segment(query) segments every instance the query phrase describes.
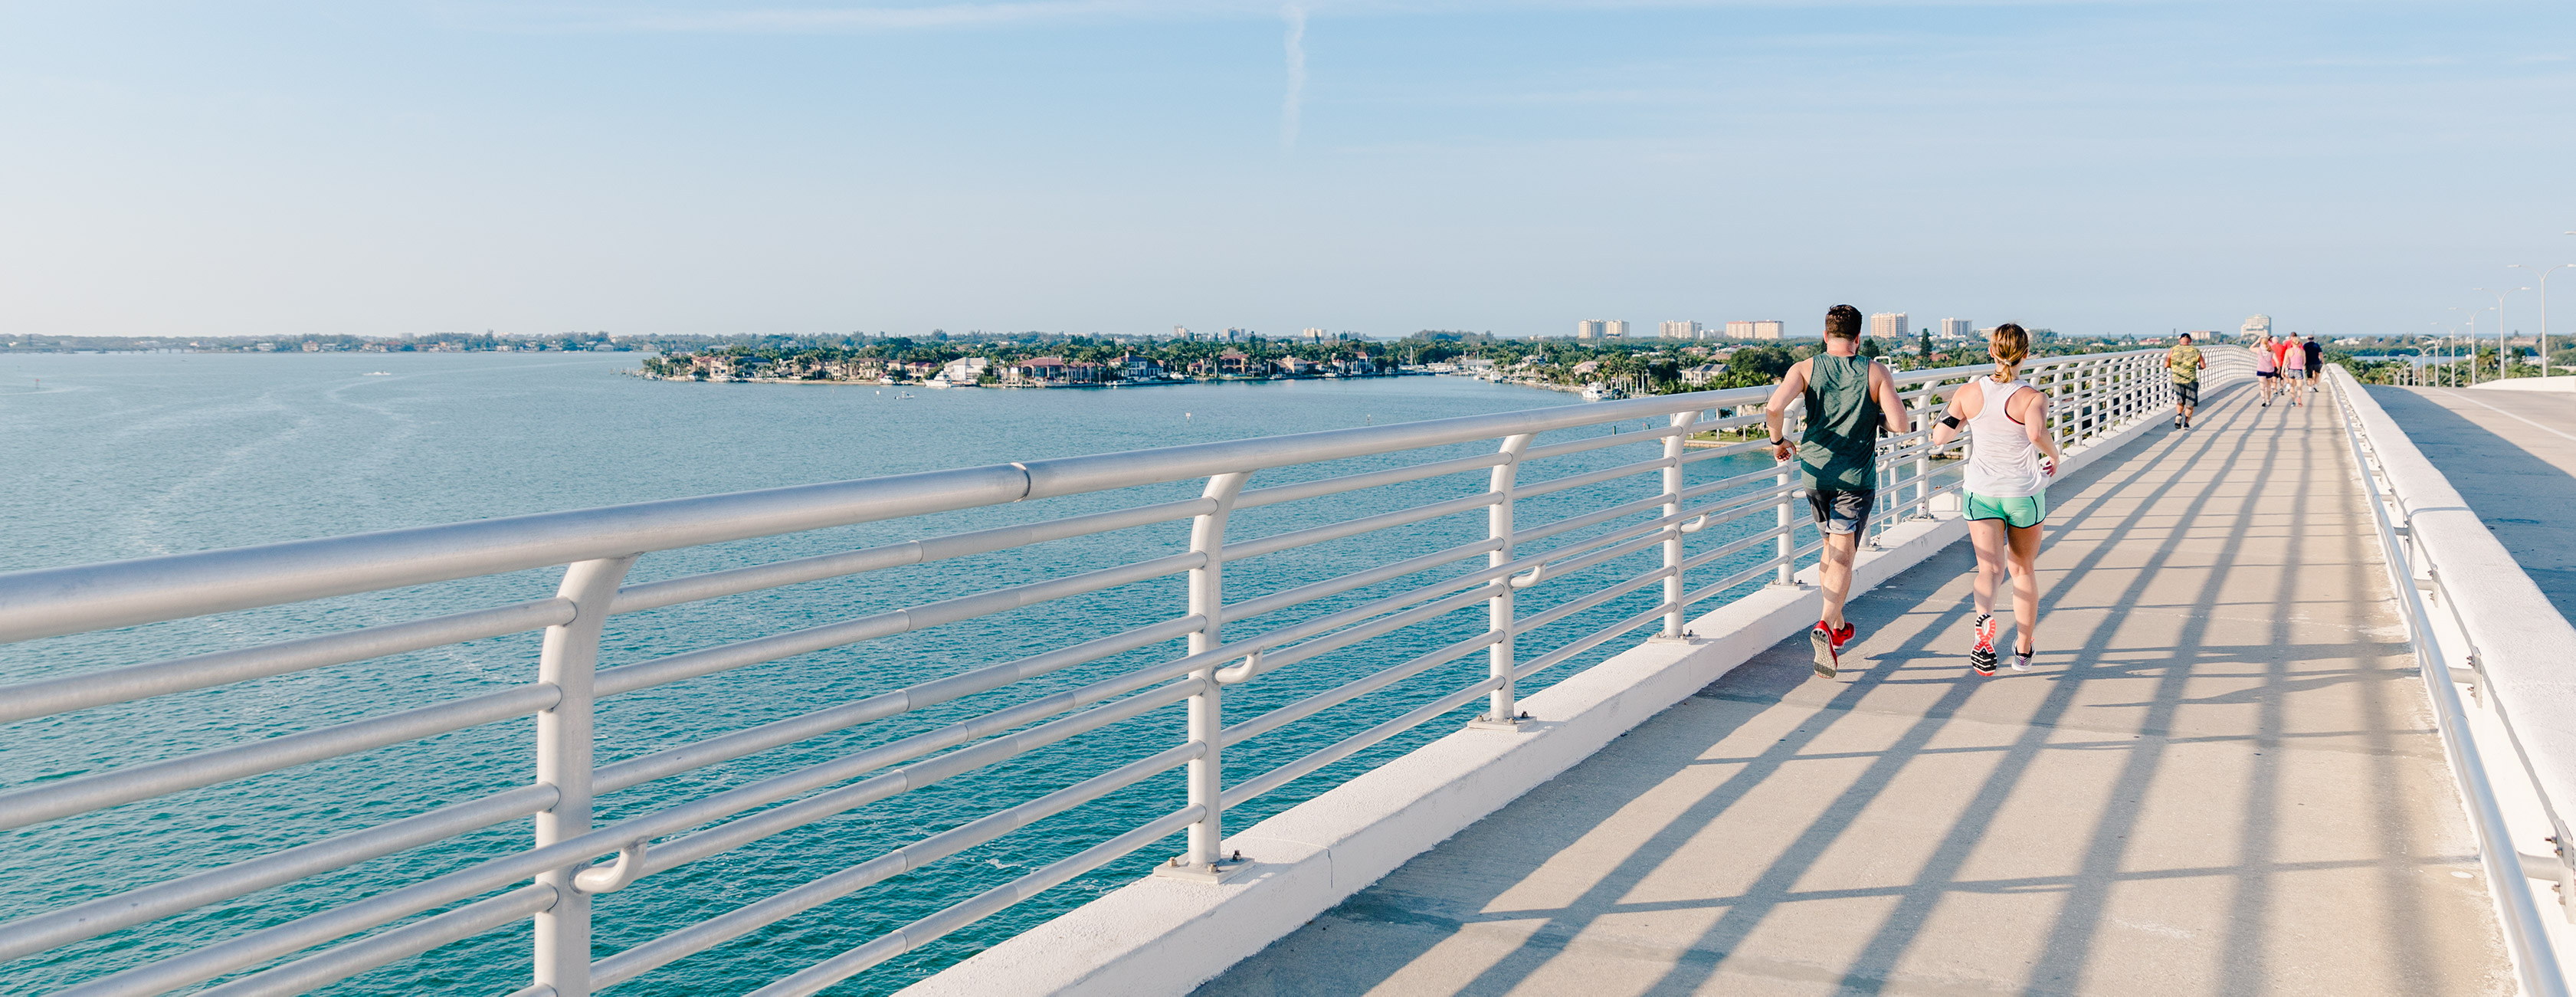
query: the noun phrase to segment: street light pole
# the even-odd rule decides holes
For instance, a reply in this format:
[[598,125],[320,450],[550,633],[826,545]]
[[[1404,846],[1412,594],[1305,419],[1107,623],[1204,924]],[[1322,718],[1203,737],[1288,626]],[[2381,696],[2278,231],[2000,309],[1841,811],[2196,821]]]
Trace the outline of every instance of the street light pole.
[[[2494,308],[2499,313],[2496,325],[2499,342],[2499,375],[2497,380],[2501,381],[2507,376],[2505,368],[2506,337],[2507,333],[2502,317],[2502,309],[2505,298],[2516,291],[2532,289],[2526,286],[2497,292],[2482,288],[2472,289],[2484,293],[2492,293],[2497,295],[2498,304]],[[2474,353],[2475,349],[2474,335],[2472,338],[2470,352],[2472,371],[2475,369]]]
[[[2450,310],[2467,312],[2467,325],[2469,342],[2473,344],[2475,340],[2474,325],[2477,314],[2483,311],[2483,307],[2464,309],[2453,305]],[[2474,354],[2471,353],[2468,373],[2469,385],[2475,385],[2475,373]]]
[[2548,349],[2546,291],[2548,276],[2558,269],[2576,265],[2572,264],[2555,265],[2545,270],[2539,270],[2527,265],[2516,264],[2508,266],[2539,273],[2538,285],[2539,289],[2541,314],[2539,338],[2539,355],[2542,368],[2541,376],[2545,378],[2551,375],[2550,355]]

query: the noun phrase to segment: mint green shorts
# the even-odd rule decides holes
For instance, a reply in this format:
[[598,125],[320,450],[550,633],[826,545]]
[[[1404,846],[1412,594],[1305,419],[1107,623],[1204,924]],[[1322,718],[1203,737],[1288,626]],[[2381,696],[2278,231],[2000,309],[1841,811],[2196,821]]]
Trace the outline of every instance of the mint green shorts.
[[1991,497],[1968,492],[1965,503],[1966,518],[1970,520],[1997,519],[2014,528],[2026,528],[2036,526],[2044,521],[2046,514],[2044,495],[2016,497]]

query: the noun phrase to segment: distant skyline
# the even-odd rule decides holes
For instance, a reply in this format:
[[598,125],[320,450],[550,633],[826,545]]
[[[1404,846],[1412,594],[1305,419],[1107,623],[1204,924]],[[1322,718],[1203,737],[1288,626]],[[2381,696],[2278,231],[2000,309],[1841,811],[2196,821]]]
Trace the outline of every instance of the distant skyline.
[[[2113,335],[2230,328],[2261,312],[2281,329],[2344,335],[2415,334],[2496,300],[2468,289],[2530,284],[2504,265],[2576,262],[2576,5],[2557,3],[1462,3],[1169,3],[1156,0],[769,6],[677,1],[545,7],[477,2],[356,6],[18,3],[0,16],[0,334],[182,336],[607,331],[632,335],[1023,330],[1165,336],[1174,325],[1292,335],[1306,326],[1392,337],[1425,328],[1561,337],[1589,316],[1656,323],[1774,318],[1812,334],[1829,304]],[[2505,327],[2536,330],[2538,298],[2507,298]],[[2560,293],[2552,330],[2576,329],[2576,293]]]

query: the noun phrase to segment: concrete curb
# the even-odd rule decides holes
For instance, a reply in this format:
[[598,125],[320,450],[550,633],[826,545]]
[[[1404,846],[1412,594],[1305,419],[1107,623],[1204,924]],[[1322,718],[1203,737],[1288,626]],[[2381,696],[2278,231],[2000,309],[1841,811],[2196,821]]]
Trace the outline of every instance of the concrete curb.
[[2576,630],[2402,429],[2347,372],[2340,375],[2365,435],[2399,501],[2418,560],[2429,565],[2455,599],[2452,607],[2483,665],[2484,678],[2533,781],[2556,818],[2564,820],[2568,806],[2576,806],[2576,671]]
[[[1796,589],[1765,588],[1692,620],[1688,643],[1643,643],[1521,700],[1533,723],[1522,733],[1464,728],[1230,837],[1225,847],[1242,852],[1254,865],[1218,886],[1147,877],[1006,941],[903,991],[914,996],[1013,994],[1124,995],[1187,993],[1422,853],[1580,762],[1614,739],[1815,621],[1822,605],[1809,568]],[[1864,593],[1963,538],[1966,524],[1953,512],[1897,525],[1855,561],[1854,594]],[[2165,416],[2160,409],[2067,454],[2068,474],[2149,434]]]

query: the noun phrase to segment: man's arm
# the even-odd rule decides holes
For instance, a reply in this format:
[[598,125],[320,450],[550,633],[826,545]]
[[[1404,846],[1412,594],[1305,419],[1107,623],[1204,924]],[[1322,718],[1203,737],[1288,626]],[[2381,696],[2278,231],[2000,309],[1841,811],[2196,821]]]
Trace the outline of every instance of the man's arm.
[[1794,364],[1776,387],[1765,407],[1765,422],[1770,440],[1777,441],[1772,448],[1775,460],[1785,461],[1791,456],[1792,448],[1784,436],[1785,414],[1788,405],[1799,399],[1807,385],[1809,361],[1800,361]]
[[1892,369],[1874,360],[1871,365],[1872,388],[1882,412],[1884,428],[1889,434],[1902,434],[1911,430],[1911,415],[1894,379]]

